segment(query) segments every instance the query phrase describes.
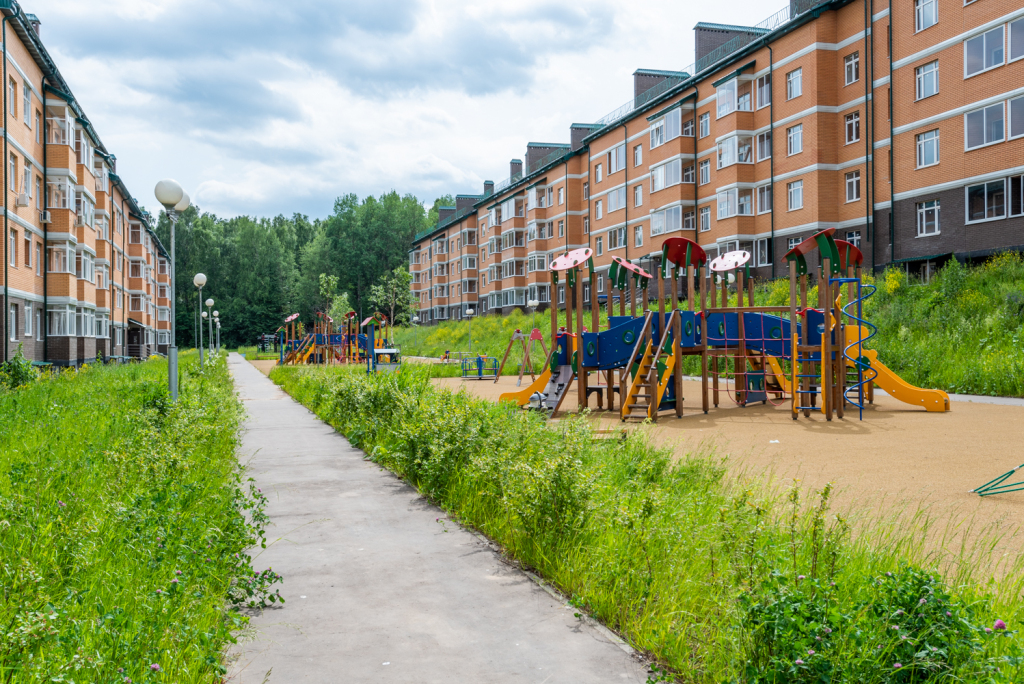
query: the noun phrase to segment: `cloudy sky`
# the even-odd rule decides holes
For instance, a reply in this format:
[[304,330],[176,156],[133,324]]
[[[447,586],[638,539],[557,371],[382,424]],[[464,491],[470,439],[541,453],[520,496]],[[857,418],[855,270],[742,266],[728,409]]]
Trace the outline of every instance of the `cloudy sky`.
[[693,25],[698,21],[756,24],[786,3],[733,0],[707,5],[691,0],[576,1],[348,0],[24,0],[23,7],[41,18],[43,40],[107,147],[118,157],[118,171],[138,199],[153,210],[152,188],[161,177],[177,178],[202,209],[224,216],[304,213],[314,217],[327,216],[338,194],[412,193],[428,204],[441,193],[479,193],[485,179],[500,181],[509,175],[508,160],[523,157],[527,141],[568,143],[569,123],[594,121],[630,99],[635,68],[680,70],[693,62]]

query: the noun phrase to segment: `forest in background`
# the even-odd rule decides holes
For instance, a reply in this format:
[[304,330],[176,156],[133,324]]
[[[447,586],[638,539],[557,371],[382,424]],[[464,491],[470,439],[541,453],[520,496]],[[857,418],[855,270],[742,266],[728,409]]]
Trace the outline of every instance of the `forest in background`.
[[[222,346],[253,345],[259,335],[276,331],[286,316],[298,312],[306,323],[312,322],[315,312],[327,310],[330,304],[322,293],[320,274],[337,277],[337,296],[346,296],[352,309],[366,316],[376,310],[370,296],[372,287],[397,269],[408,269],[408,251],[416,234],[437,223],[438,207],[455,203],[450,195],[435,200],[429,212],[416,197],[393,192],[360,200],[354,193],[338,197],[330,217],[312,220],[301,214],[263,218],[243,216],[224,219],[193,206],[180,216],[176,226],[176,242],[177,346],[192,347],[198,342],[199,294],[192,277],[202,271],[208,278],[201,299],[213,298],[220,317]],[[161,212],[156,231],[163,245],[170,247],[170,226],[166,214]],[[399,310],[398,320],[408,316],[408,311]]]

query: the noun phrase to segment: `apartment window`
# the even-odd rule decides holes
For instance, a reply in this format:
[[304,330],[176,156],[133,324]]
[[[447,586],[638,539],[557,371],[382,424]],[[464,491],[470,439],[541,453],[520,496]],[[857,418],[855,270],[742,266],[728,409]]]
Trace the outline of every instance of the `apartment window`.
[[37,209],[42,209],[42,201],[43,197],[42,190],[42,180],[40,176],[36,176],[35,181],[35,203]]
[[585,200],[589,200],[590,197],[589,192],[589,183],[584,182],[583,187],[583,195]]
[[760,267],[763,266],[769,266],[772,262],[772,257],[771,240],[767,238],[763,238],[756,241],[755,255],[756,259],[755,265]]
[[861,190],[861,178],[860,171],[858,170],[844,174],[845,176],[846,202],[852,202],[860,200]]
[[597,200],[596,205],[596,219],[601,220],[603,217],[603,200]]
[[794,238],[788,238],[787,243],[787,249],[791,251],[795,247],[801,242],[801,238],[798,237]]
[[710,163],[708,160],[704,160],[699,163],[699,169],[700,185],[704,185],[710,183]]
[[917,228],[917,236],[920,237],[939,234],[939,220],[940,204],[938,199],[924,202],[920,202],[916,204]]
[[[547,206],[554,206],[554,201],[553,193],[554,189],[548,186],[547,191]],[[521,213],[516,215],[523,215]]]
[[787,184],[788,196],[788,209],[791,210],[803,209],[803,184],[802,180],[792,182]]
[[17,116],[17,83],[12,77],[9,81],[8,88],[9,114],[15,117]]
[[17,305],[10,305],[9,318],[9,336],[11,341],[17,341],[17,327],[18,309]]
[[788,155],[793,155],[802,152],[802,123],[787,129],[787,149]]
[[682,209],[678,206],[674,206],[651,214],[651,233],[652,237],[661,234],[680,230],[682,227]]
[[17,159],[15,155],[11,154],[9,156],[9,168],[10,178],[9,183],[11,192],[17,192]]
[[626,246],[626,228],[625,226],[608,231],[608,247],[609,251],[616,249],[623,248]]
[[692,164],[683,169],[682,176],[682,182],[692,184],[695,180],[695,168]]
[[565,197],[565,188],[561,186],[558,190],[558,205],[564,205]]
[[758,161],[762,161],[768,159],[772,156],[771,131],[757,134],[757,154]]
[[717,199],[718,213],[717,218],[720,220],[730,218],[737,215],[753,215],[752,190],[745,190],[731,189],[717,194]]
[[583,223],[584,229],[584,234],[587,235],[590,233],[589,226],[589,219],[588,217],[584,217]]
[[565,304],[565,285],[558,287],[558,300],[559,304]]
[[8,248],[9,254],[9,262],[10,266],[15,267],[17,266],[17,231],[12,229],[9,231],[9,244]]
[[710,116],[708,112],[700,115],[698,119],[699,125],[699,138],[707,137],[710,133]]
[[625,168],[626,150],[626,146],[624,142],[611,150],[608,154],[609,174],[613,174]]
[[1013,21],[1008,25],[1009,41],[1009,61],[1024,58],[1024,18]]
[[603,255],[604,251],[603,246],[603,236],[599,236],[595,238],[595,255],[599,256]]
[[1024,214],[1024,175],[1019,176],[1010,177],[1010,215],[1017,216]]
[[771,75],[770,73],[758,78],[756,82],[757,106],[759,108],[765,107],[771,104]]
[[659,191],[667,187],[681,183],[681,160],[677,159],[668,163],[656,167],[651,170],[651,182],[652,192]]
[[937,23],[937,0],[915,0],[915,23],[916,31],[921,31],[932,26]]
[[855,112],[844,116],[846,144],[850,144],[859,141],[860,137],[860,119],[859,112]]
[[1003,64],[1004,60],[1004,36],[1003,27],[1001,26],[965,41],[964,48],[964,58],[965,78]]
[[639,167],[642,163],[642,145],[639,144],[634,147],[633,153],[634,161],[634,167]]
[[967,149],[972,149],[1004,140],[1004,104],[1001,102],[993,105],[965,114],[966,142]]
[[660,145],[670,141],[681,135],[681,110],[677,107],[651,126],[650,135],[650,145],[652,149]]
[[[142,264],[139,262],[130,262],[129,267],[129,277],[134,278],[141,278],[143,269],[142,268]],[[439,264],[434,268],[443,267],[443,264]]]
[[23,248],[25,264],[26,268],[31,268],[31,250],[32,242],[30,233],[25,230],[24,237],[24,243]]
[[1009,116],[1010,121],[1009,128],[1009,137],[1013,138],[1024,135],[1024,97],[1009,100],[1008,106],[1010,111]]
[[41,114],[38,109],[35,112],[35,139],[36,143],[41,143],[42,130],[41,119]]
[[683,230],[695,230],[695,212],[691,211],[683,213]]
[[604,275],[597,275],[597,290],[599,294],[604,292],[604,284],[605,280]]
[[35,332],[37,341],[42,341],[43,337],[42,320],[42,309],[35,309]]
[[1002,218],[1006,216],[1005,189],[1005,179],[999,180],[967,187],[967,221],[971,222]]
[[699,209],[700,221],[700,228],[701,232],[709,231],[711,227],[710,212],[710,207],[702,207]]
[[642,185],[639,184],[634,187],[634,206],[638,207],[642,205]]
[[36,274],[38,276],[42,276],[42,243],[36,243],[35,252]]
[[757,211],[759,214],[772,212],[772,204],[773,194],[771,185],[765,185],[757,188]]
[[723,168],[738,163],[752,163],[752,137],[743,135],[726,138],[718,143],[718,168]]
[[737,80],[734,78],[719,86],[716,93],[717,113],[717,118],[721,118],[731,113],[736,110],[736,102]]
[[564,220],[560,220],[558,223],[558,236],[560,237],[564,237],[565,233],[564,224]]
[[939,148],[939,130],[936,129],[916,135],[916,142],[917,167],[920,168],[938,164],[940,159]]
[[682,136],[687,137],[694,137],[694,120],[692,119],[688,119],[682,123]]
[[787,100],[796,98],[802,94],[802,69],[798,68],[786,74],[786,78]]
[[636,248],[642,247],[643,243],[643,225],[639,225],[634,227],[634,240]]
[[846,241],[855,247],[859,248],[860,244],[860,231],[848,231],[846,234]]
[[938,60],[935,60],[915,69],[916,79],[916,96],[918,100],[926,98],[937,94],[939,89],[938,66]]
[[31,90],[27,82],[23,86],[23,115],[24,123],[31,128]]
[[844,65],[845,85],[851,85],[859,80],[859,52],[855,52],[844,57]]
[[626,188],[623,186],[608,193],[607,197],[608,201],[608,205],[607,209],[609,214],[615,211],[625,208],[626,204]]
[[603,179],[603,165],[599,163],[596,165],[595,174],[595,182],[601,183]]

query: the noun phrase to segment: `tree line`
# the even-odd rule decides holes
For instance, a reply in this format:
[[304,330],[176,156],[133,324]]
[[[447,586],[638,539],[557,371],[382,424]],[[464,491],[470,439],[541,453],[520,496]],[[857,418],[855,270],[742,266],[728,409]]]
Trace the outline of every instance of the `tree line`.
[[[412,311],[410,298],[381,302],[382,298],[401,289],[395,287],[395,278],[407,278],[408,254],[414,235],[437,223],[437,208],[454,202],[450,196],[438,198],[428,212],[416,197],[393,192],[361,200],[352,193],[337,198],[328,218],[311,220],[303,214],[265,218],[242,216],[224,219],[193,206],[180,216],[176,225],[176,326],[178,347],[197,345],[200,299],[192,277],[201,271],[209,278],[202,292],[202,300],[213,298],[221,320],[221,343],[225,346],[252,345],[260,335],[278,330],[286,316],[297,312],[306,324],[313,322],[316,312],[349,307],[364,317],[376,311],[393,311],[398,323],[407,321]],[[170,223],[165,213],[161,213],[156,230],[165,247],[169,247]]]

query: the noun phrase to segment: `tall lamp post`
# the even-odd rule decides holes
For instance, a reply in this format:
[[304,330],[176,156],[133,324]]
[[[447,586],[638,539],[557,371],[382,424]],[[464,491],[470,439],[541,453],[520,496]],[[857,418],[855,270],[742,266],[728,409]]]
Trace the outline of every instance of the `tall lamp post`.
[[170,272],[169,277],[171,289],[170,334],[170,345],[168,351],[168,387],[172,402],[178,400],[178,392],[176,330],[176,303],[175,228],[178,215],[188,209],[190,205],[190,199],[179,184],[175,180],[166,179],[157,183],[154,193],[157,199],[164,207],[170,222]]
[[471,357],[472,351],[472,333],[471,322],[474,315],[475,311],[471,305],[466,311],[466,316],[469,320],[469,353]]
[[[202,273],[198,273],[193,277],[193,282],[199,291],[199,296],[198,303],[200,303],[200,310],[201,312],[202,290],[203,286],[207,283],[207,277]],[[200,364],[201,372],[203,369],[203,354],[202,333],[201,322],[198,328],[198,338],[199,336],[198,346],[200,357]]]
[[218,317],[216,321],[216,348],[218,355],[220,351],[220,331],[221,325]]
[[[215,342],[214,338],[211,332],[211,345],[215,352],[219,352],[219,332],[217,335],[217,341]],[[212,314],[213,318],[213,323],[219,331],[219,311],[214,310]]]
[[532,309],[533,315],[532,329],[536,329],[536,311],[539,306],[540,301],[536,299],[532,299],[527,301],[527,307]]
[[212,308],[214,304],[214,300],[212,298],[208,298],[205,302],[208,311],[204,313],[204,317],[207,318],[209,329],[209,334],[208,343],[212,354],[213,327],[212,329],[213,320],[213,316],[208,312],[212,312]]

